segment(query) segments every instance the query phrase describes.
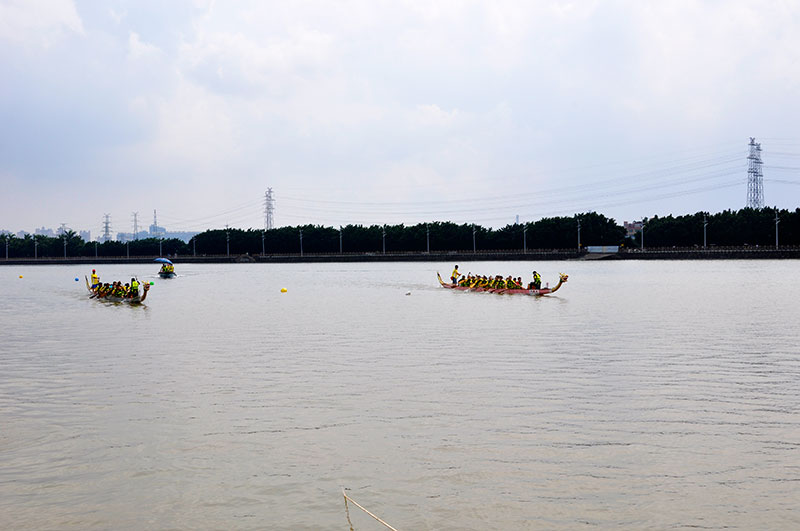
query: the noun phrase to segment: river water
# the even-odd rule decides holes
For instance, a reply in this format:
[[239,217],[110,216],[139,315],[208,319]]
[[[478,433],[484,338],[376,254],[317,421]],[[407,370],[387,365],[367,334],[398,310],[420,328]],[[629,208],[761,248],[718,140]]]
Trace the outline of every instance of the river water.
[[[156,265],[103,265],[98,272],[103,280],[138,278],[155,282],[144,305],[136,307],[88,300],[83,279],[89,266],[1,267],[0,272],[0,529],[351,529],[341,491],[398,529],[483,529],[679,528],[800,529],[800,335],[797,324],[800,295],[796,261],[746,261],[462,263],[460,270],[525,277],[535,267],[551,285],[562,271],[571,279],[557,294],[539,298],[456,292],[439,288],[434,272],[449,276],[452,263],[177,265],[178,279],[158,279]],[[351,504],[349,516],[355,530],[385,529]]]

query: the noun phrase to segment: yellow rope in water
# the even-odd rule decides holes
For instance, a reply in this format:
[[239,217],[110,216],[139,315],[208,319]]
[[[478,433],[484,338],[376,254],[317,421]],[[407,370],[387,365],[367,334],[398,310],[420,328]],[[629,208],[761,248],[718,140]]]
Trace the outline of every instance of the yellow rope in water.
[[347,516],[351,531],[354,531],[352,524],[350,521],[348,505],[347,504],[348,500],[370,516],[382,524],[389,529],[393,531],[399,531],[383,520],[366,509],[351,498],[349,498],[342,488],[342,493],[344,497]]

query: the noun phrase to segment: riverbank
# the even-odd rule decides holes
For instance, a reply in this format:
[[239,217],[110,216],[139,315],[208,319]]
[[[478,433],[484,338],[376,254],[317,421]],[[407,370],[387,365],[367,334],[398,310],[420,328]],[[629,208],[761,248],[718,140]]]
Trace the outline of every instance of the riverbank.
[[[306,254],[256,255],[222,255],[182,256],[169,257],[176,263],[316,263],[339,262],[343,263],[364,262],[435,262],[508,261],[589,260],[676,260],[741,259],[800,259],[800,248],[771,249],[748,247],[742,248],[708,249],[679,249],[627,250],[615,253],[592,253],[560,250],[548,251],[508,251],[417,253],[386,253]],[[140,257],[122,257],[12,258],[0,261],[0,265],[40,265],[152,263],[155,256]]]

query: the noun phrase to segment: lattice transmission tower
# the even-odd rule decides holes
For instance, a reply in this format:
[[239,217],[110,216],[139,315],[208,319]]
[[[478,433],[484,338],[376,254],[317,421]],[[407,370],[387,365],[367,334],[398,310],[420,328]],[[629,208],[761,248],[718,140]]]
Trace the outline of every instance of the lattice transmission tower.
[[265,224],[265,230],[270,230],[274,228],[274,200],[272,188],[268,188],[265,194],[264,206]]
[[138,240],[138,212],[134,212],[132,213],[133,223],[133,238],[134,240]]
[[754,137],[750,137],[748,161],[748,178],[747,201],[747,207],[755,209],[760,209],[764,207],[763,177],[762,172],[761,147],[761,143],[756,143]]
[[103,235],[102,237],[104,242],[111,240],[111,225],[110,214],[104,214],[103,229]]

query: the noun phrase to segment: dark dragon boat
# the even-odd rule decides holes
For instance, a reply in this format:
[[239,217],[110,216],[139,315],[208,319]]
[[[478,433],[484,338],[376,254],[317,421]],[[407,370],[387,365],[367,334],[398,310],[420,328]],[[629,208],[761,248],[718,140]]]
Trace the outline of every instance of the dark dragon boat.
[[133,304],[143,303],[147,296],[150,286],[149,284],[145,283],[141,285],[141,289],[138,296],[134,297],[121,297],[108,295],[100,296],[97,289],[92,289],[87,277],[85,277],[87,290],[90,292],[90,299],[95,299],[108,302],[115,302]]
[[448,283],[444,282],[437,271],[437,276],[441,286],[448,289],[452,289],[462,291],[481,292],[485,292],[501,294],[515,294],[533,296],[540,296],[550,294],[556,292],[563,284],[567,282],[568,275],[559,272],[559,282],[552,288],[547,287],[536,289],[529,289],[525,288],[519,289],[493,288],[460,286],[456,284]]

